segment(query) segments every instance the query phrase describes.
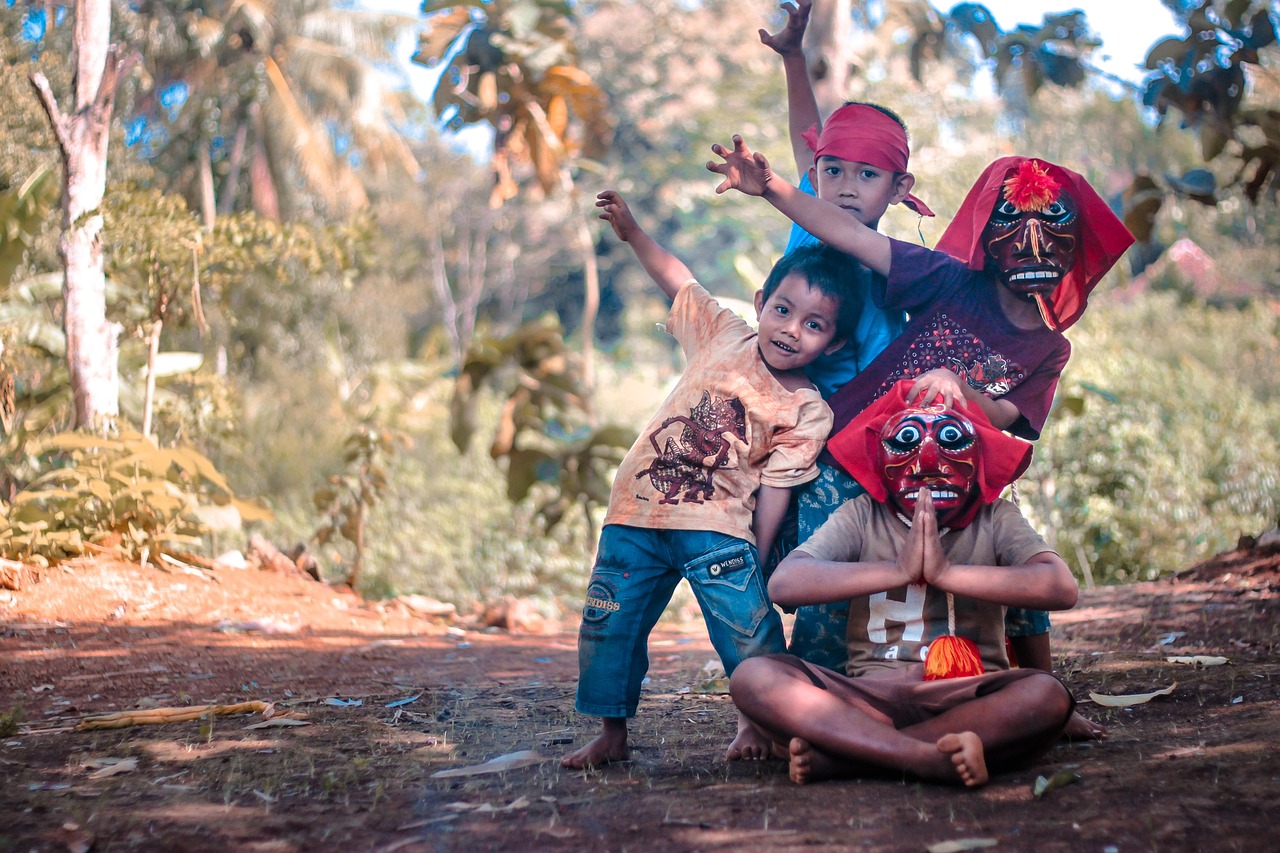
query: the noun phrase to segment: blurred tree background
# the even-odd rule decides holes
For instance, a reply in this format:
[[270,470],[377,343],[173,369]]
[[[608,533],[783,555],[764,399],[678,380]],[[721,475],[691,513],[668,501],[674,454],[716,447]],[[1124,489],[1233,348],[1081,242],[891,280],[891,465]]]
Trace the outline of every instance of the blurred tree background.
[[[713,194],[709,145],[740,131],[786,174],[790,171],[781,62],[755,35],[783,22],[774,0],[600,0],[591,4],[530,0],[424,4],[415,14],[392,15],[333,0],[184,0],[119,7],[112,39],[138,59],[118,93],[104,208],[110,319],[120,324],[121,417],[182,463],[128,486],[131,501],[165,488],[184,497],[147,541],[133,513],[141,547],[215,555],[258,532],[284,550],[306,545],[330,580],[352,579],[370,596],[420,592],[464,607],[508,594],[537,598],[549,612],[580,595],[612,466],[680,369],[679,352],[658,328],[667,308],[628,252],[593,216],[592,195],[609,186],[623,191],[642,222],[718,295],[748,300],[783,247],[789,225],[767,206]],[[1141,241],[1101,286],[1071,337],[1074,353],[1031,471],[1020,486],[1023,505],[1085,581],[1141,580],[1177,570],[1278,523],[1280,404],[1280,62],[1274,5],[1264,0],[1164,0],[1185,27],[1150,46],[1146,80],[1128,84],[1095,69],[1100,42],[1081,13],[1063,12],[1002,31],[981,4],[817,0],[810,65],[824,110],[849,97],[891,105],[910,126],[917,191],[940,216],[926,222],[895,208],[881,226],[889,235],[934,243],[980,168],[1003,153],[1038,154],[1081,170],[1115,206]],[[1,5],[3,130],[0,140],[0,555],[35,561],[111,540],[111,530],[80,531],[38,548],[58,525],[50,484],[72,482],[51,438],[72,424],[58,291],[56,149],[28,76],[40,70],[60,98],[69,90],[70,8],[46,3]],[[416,95],[401,64],[406,42],[440,81],[429,97]],[[331,499],[342,484],[362,483],[341,507]]]

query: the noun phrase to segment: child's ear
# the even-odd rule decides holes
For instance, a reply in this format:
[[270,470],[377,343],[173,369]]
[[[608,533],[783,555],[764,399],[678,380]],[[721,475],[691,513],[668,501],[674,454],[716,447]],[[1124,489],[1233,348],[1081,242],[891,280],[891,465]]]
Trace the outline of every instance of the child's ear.
[[818,172],[816,166],[816,160],[815,163],[808,168],[808,175],[811,186],[816,196],[817,192]]
[[763,290],[757,290],[754,297],[754,303],[757,322],[759,321],[762,314],[765,301],[764,297]]
[[823,350],[823,355],[830,355],[845,346],[847,339],[843,337],[835,337],[827,348]]
[[914,187],[915,179],[912,173],[908,172],[904,172],[897,177],[893,196],[891,198],[891,203],[901,203]]

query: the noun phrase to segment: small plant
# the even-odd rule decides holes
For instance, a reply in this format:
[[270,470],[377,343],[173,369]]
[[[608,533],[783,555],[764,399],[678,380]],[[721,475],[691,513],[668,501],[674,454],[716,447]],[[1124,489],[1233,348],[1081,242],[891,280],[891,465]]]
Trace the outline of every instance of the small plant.
[[211,505],[235,507],[242,520],[268,520],[271,514],[260,506],[237,499],[209,459],[187,445],[161,449],[151,439],[130,430],[104,437],[71,431],[32,443],[24,449],[42,473],[16,494],[10,506],[0,506],[0,555],[49,564],[94,550],[113,548],[126,559],[137,560],[146,552],[157,554],[179,545],[194,545],[207,530],[199,513]]
[[410,447],[410,439],[403,434],[369,424],[363,424],[344,441],[344,461],[347,471],[330,477],[327,486],[316,491],[313,496],[314,506],[324,514],[324,520],[313,536],[319,545],[324,545],[337,534],[354,545],[354,555],[346,580],[347,585],[354,588],[361,572],[365,550],[365,534],[368,512],[377,503],[388,482],[385,462],[394,452],[397,445]]

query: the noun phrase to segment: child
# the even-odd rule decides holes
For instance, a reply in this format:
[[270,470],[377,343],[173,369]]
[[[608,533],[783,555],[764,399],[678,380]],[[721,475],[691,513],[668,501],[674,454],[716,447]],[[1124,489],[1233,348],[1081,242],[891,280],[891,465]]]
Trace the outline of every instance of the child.
[[841,506],[818,532],[784,559],[770,580],[769,591],[781,606],[850,599],[847,677],[787,654],[745,660],[731,678],[731,695],[743,714],[789,755],[791,778],[795,783],[889,771],[931,781],[983,785],[993,771],[1024,762],[1055,743],[1072,715],[1075,701],[1057,677],[1036,669],[1010,670],[1003,643],[1004,604],[1061,610],[1074,606],[1078,590],[1068,567],[1039,537],[1014,506],[997,495],[1030,464],[1030,444],[995,430],[975,405],[964,414],[943,404],[912,405],[913,383],[904,379],[862,413],[828,447],[870,492]]
[[[735,188],[766,199],[829,244],[851,253],[874,272],[873,299],[881,307],[911,311],[909,326],[873,363],[830,398],[837,434],[852,417],[899,379],[913,378],[916,398],[942,393],[948,403],[979,405],[994,424],[1029,439],[1038,438],[1071,347],[1061,332],[1081,316],[1092,289],[1134,239],[1082,176],[1054,164],[1024,157],[1004,157],[987,166],[934,251],[890,239],[836,214],[824,203],[771,178],[764,157],[751,154],[736,136],[734,152],[712,146],[727,162],[707,167],[726,176],[718,191]],[[1014,645],[1024,664],[1050,670],[1047,615],[1026,611],[1036,621]],[[840,629],[831,619],[803,636],[799,615],[791,647],[809,659],[823,659],[797,646],[797,637],[829,650]],[[1071,737],[1098,736],[1101,731],[1080,717],[1073,721]]]
[[[722,306],[694,281],[687,267],[641,230],[618,192],[604,191],[596,203],[620,240],[629,243],[645,270],[674,303],[666,327],[680,342],[689,361],[680,381],[632,446],[616,475],[590,581],[579,639],[580,671],[576,710],[602,718],[602,731],[592,742],[562,758],[562,766],[580,768],[627,759],[627,718],[635,714],[647,665],[647,638],[682,576],[688,579],[706,619],[710,636],[728,674],[746,657],[785,649],[781,620],[767,598],[758,555],[771,547],[790,498],[790,489],[816,475],[815,460],[830,432],[830,411],[803,371],[820,354],[840,348],[856,323],[860,304],[844,285],[859,273],[855,263],[839,252],[819,247],[792,254],[776,264],[755,300],[759,331]],[[765,758],[768,742],[742,719],[729,758]]]
[[[802,44],[812,4],[810,0],[797,0],[799,5],[783,4],[788,19],[784,28],[774,35],[759,29],[760,40],[782,57],[787,86],[790,136],[801,191],[832,203],[874,230],[890,204],[902,203],[923,216],[934,216],[924,202],[911,194],[916,179],[908,169],[909,145],[906,125],[892,110],[877,104],[850,102],[835,110],[823,124],[808,76]],[[856,347],[846,347],[830,355],[819,358],[805,370],[826,399],[864,367],[902,330],[902,312],[887,312],[865,302],[855,337]],[[785,252],[820,242],[800,226],[793,225]]]

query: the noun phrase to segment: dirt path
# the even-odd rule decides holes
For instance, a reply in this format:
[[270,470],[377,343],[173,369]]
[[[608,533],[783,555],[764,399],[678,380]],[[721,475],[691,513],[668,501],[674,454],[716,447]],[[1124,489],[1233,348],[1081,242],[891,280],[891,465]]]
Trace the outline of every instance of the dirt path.
[[[563,772],[553,760],[594,732],[571,708],[577,658],[573,630],[533,636],[481,632],[367,604],[298,576],[250,570],[155,569],[94,561],[48,572],[41,583],[0,595],[0,840],[0,851],[177,851],[774,850],[924,850],[947,840],[988,839],[1001,849],[1042,851],[1259,850],[1274,843],[1280,788],[1279,559],[1236,552],[1167,582],[1085,591],[1080,607],[1055,619],[1062,672],[1089,717],[1110,727],[1105,742],[1062,744],[1029,771],[999,776],[983,790],[963,791],[894,780],[834,782],[802,788],[790,784],[782,763],[728,764],[722,754],[735,726],[733,708],[703,668],[715,656],[700,629],[668,630],[653,638],[651,680],[633,729],[634,760],[597,773]],[[84,716],[137,708],[240,702],[264,699],[299,725],[253,728],[263,716],[251,714],[113,730],[71,731]],[[534,762],[498,773],[433,777],[515,752]],[[1089,693],[1144,694],[1175,685],[1169,694],[1126,708],[1103,708],[1086,701]],[[1034,782],[1071,770],[1080,780],[1036,798]],[[1170,662],[1170,656],[1227,658],[1223,666]]]

